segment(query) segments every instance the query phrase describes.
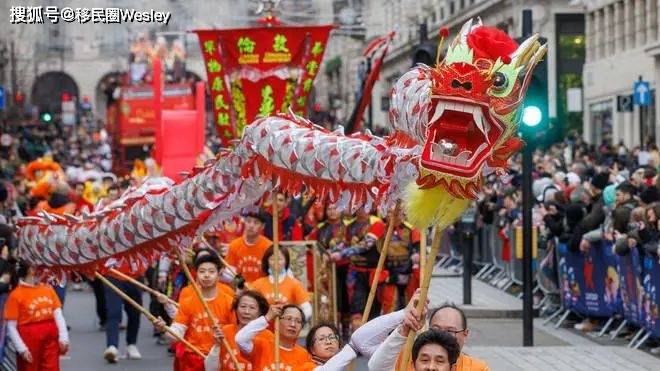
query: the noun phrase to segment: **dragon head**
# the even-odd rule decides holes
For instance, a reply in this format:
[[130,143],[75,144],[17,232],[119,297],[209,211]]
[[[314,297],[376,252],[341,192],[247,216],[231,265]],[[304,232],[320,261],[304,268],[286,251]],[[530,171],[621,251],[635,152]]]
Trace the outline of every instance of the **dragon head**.
[[523,144],[517,136],[517,126],[522,110],[522,103],[534,68],[546,53],[546,46],[538,43],[538,36],[533,36],[519,45],[501,30],[476,24],[469,20],[463,27],[453,42],[449,45],[444,58],[433,68],[421,65],[403,75],[393,89],[390,119],[395,126],[423,148],[418,165],[419,174],[416,184],[422,189],[429,189],[441,186],[456,198],[475,199],[479,191],[485,166],[496,169],[507,167],[507,161]]

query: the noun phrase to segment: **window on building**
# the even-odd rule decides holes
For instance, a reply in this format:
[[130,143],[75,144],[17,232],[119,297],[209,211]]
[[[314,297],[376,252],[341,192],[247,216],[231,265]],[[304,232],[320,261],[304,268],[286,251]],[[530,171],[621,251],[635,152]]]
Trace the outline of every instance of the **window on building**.
[[465,8],[465,0],[460,0],[460,5],[459,9],[461,10]]
[[616,51],[614,49],[615,42],[614,41],[616,36],[615,33],[614,22],[615,24],[614,15],[614,4],[607,6],[607,10],[605,13],[607,16],[605,20],[605,42],[606,50],[609,51],[609,55],[613,55]]
[[612,144],[613,107],[612,100],[607,100],[602,102],[594,103],[589,105],[589,119],[591,135],[591,143],[594,144],[599,145],[604,142],[605,143]]
[[563,58],[572,59],[585,59],[585,36],[582,34],[560,34],[558,40],[559,52]]
[[[550,134],[553,140],[561,140],[566,132],[574,130],[583,131],[583,116],[581,112],[569,111],[568,100],[569,90],[577,88],[582,88],[583,84],[582,78],[585,59],[585,15],[579,14],[558,14],[556,18],[556,28],[557,32],[555,41],[556,59],[556,100],[552,104],[556,104],[556,124]],[[591,47],[593,40],[592,36],[589,41]],[[595,26],[592,22],[591,29]],[[587,111],[587,107],[582,108]]]
[[440,10],[440,19],[443,20],[445,19],[445,11],[444,7],[441,7]]
[[455,11],[455,5],[454,1],[450,1],[449,4],[449,12],[450,16],[454,15]]
[[436,11],[433,11],[431,14],[431,20],[434,25],[437,21],[437,15]]

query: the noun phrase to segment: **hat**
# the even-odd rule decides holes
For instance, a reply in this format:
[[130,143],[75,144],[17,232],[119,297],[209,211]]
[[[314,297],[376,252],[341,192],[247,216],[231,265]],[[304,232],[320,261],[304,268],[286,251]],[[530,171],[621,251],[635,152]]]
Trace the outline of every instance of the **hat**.
[[532,185],[532,190],[534,195],[536,199],[540,202],[544,200],[545,192],[545,190],[553,184],[552,179],[543,177],[539,179],[535,180]]
[[646,204],[650,204],[659,200],[660,199],[660,195],[658,191],[658,187],[653,186],[645,188],[640,194],[640,200]]
[[249,217],[254,218],[265,224],[268,220],[268,216],[263,212],[261,210],[257,211],[252,210],[243,214],[244,219]]
[[614,204],[616,195],[616,186],[614,185],[609,185],[603,189],[603,201],[605,206],[610,206]]
[[594,175],[591,180],[591,184],[596,188],[602,191],[606,187],[608,186],[609,182],[609,173],[605,172],[601,172]]
[[579,176],[574,172],[570,172],[566,174],[566,177],[569,185],[573,185],[580,184],[581,182],[581,180]]

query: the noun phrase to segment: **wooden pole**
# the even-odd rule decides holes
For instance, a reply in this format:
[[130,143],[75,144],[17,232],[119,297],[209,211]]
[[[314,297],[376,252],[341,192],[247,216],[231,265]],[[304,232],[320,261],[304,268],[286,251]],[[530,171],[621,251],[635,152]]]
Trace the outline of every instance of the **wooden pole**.
[[[186,276],[190,284],[193,288],[205,311],[213,326],[214,327],[218,326],[217,320],[210,309],[202,293],[200,288],[192,276],[183,256],[175,246],[175,251],[178,257],[181,268]],[[236,370],[239,370],[239,364],[237,359],[226,338],[222,338],[222,344],[226,351],[229,355]]]
[[[124,300],[147,317],[152,323],[157,321],[157,318],[154,316],[146,309],[133,300],[132,298],[123,292],[106,278],[96,271],[95,274],[96,278],[103,282],[107,286],[118,294]],[[201,357],[205,359],[206,355],[193,345],[173,331],[170,327],[166,326],[165,331],[177,340],[181,342],[195,353]]]
[[395,219],[398,217],[400,206],[400,202],[397,202],[394,209],[389,216],[388,226],[382,251],[381,251],[375,274],[371,285],[369,294],[362,318],[362,324],[365,324],[368,320],[373,302],[374,301],[379,279],[385,263],[388,252],[388,250],[393,232],[394,224]]
[[[274,303],[279,303],[279,286],[280,266],[279,261],[280,261],[279,238],[279,219],[278,214],[277,193],[274,188],[272,191],[272,220],[273,242],[273,255],[275,260],[274,285]],[[279,350],[280,346],[280,319],[279,316],[275,318],[274,329],[274,334],[275,340],[274,345],[274,349],[275,371],[280,371],[280,354]],[[273,181],[273,185],[275,185],[275,181]]]
[[427,254],[427,241],[426,234],[427,230],[428,229],[424,228],[420,230],[420,258],[419,263],[420,275],[419,273],[420,279],[420,286],[423,281],[424,277],[424,270]]
[[331,305],[333,322],[335,326],[339,326],[338,319],[338,310],[337,306],[338,302],[337,293],[336,268],[336,263],[333,261],[331,261],[331,275],[330,284],[333,286],[329,289],[332,293],[332,307]]
[[[421,283],[421,290],[418,304],[416,309],[419,314],[423,313],[427,298],[430,281],[435,260],[439,252],[443,230],[440,228],[436,227],[434,232],[431,250],[427,258],[426,264],[424,268],[424,279]],[[413,343],[416,336],[416,332],[411,330],[409,333],[404,350],[402,362],[399,369],[401,371],[407,371]]]
[[315,245],[312,250],[313,254],[313,272],[314,292],[313,296],[314,300],[313,302],[314,308],[314,315],[313,319],[314,325],[319,324],[320,310],[320,292],[319,288],[320,284],[320,277],[319,279],[320,271],[320,259],[318,250],[318,246]]
[[[113,268],[108,271],[118,277],[131,283],[141,289],[155,296],[162,295],[164,294],[160,292],[125,274]],[[178,308],[179,304],[172,299],[166,296],[168,303]]]

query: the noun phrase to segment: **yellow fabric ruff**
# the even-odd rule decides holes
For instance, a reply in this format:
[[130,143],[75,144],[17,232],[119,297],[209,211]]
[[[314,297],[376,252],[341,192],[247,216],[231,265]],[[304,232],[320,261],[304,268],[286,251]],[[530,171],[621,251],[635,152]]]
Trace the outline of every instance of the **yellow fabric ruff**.
[[443,229],[452,224],[457,220],[468,206],[471,200],[457,198],[448,193],[443,187],[437,187],[429,189],[420,189],[414,181],[407,186],[403,199],[403,205],[406,212],[406,220],[419,228],[426,228],[434,224]]

